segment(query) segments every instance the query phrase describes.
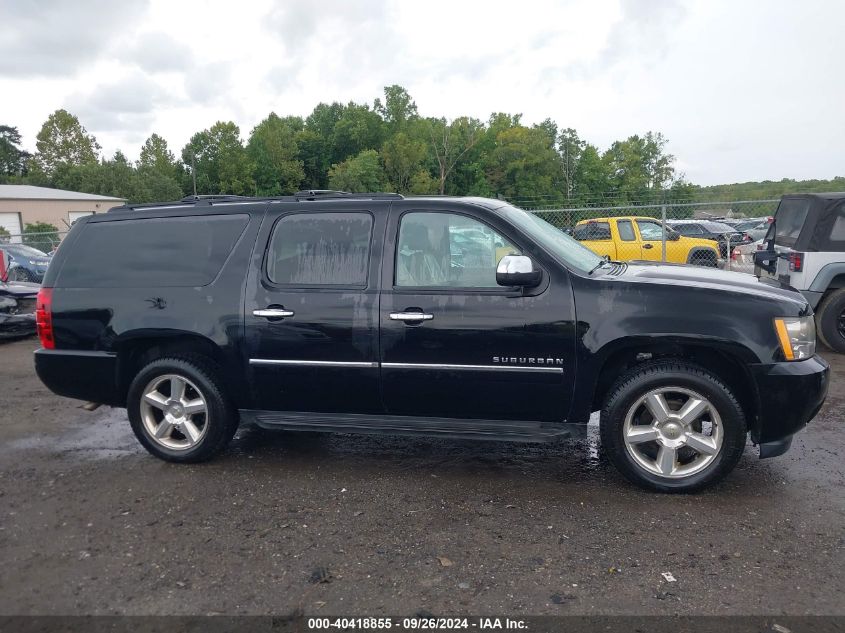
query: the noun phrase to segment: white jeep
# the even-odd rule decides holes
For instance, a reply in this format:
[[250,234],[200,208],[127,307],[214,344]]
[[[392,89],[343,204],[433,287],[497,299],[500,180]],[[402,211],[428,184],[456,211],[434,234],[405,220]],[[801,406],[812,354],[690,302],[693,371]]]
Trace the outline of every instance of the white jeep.
[[755,274],[762,279],[769,279],[798,290],[805,296],[815,311],[815,320],[818,337],[826,346],[837,352],[845,353],[845,193],[787,194],[781,200],[764,241],[764,249],[755,253]]

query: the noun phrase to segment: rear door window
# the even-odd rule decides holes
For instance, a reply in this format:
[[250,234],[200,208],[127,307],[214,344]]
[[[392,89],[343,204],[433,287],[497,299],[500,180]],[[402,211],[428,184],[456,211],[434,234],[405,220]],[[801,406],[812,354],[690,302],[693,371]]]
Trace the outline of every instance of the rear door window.
[[250,220],[246,214],[137,219],[87,223],[67,256],[57,281],[57,286],[74,288],[139,287],[191,287],[208,285],[217,276]]
[[794,246],[803,228],[811,203],[810,199],[783,199],[777,210],[775,218],[775,244],[781,246],[792,248]]
[[632,224],[631,220],[617,220],[617,227],[621,241],[635,241],[636,238]]
[[348,212],[328,213],[297,213],[282,217],[275,226],[268,251],[266,270],[268,279],[277,285],[308,287],[323,286],[366,287],[373,219],[368,212]]

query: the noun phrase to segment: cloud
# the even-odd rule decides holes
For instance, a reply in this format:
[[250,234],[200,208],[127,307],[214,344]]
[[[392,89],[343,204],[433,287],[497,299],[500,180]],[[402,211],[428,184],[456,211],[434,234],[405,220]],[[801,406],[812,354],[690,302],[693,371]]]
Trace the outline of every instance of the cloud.
[[58,0],[4,2],[0,24],[0,75],[25,77],[40,76],[59,76],[72,74],[89,62],[95,61],[114,39],[118,38],[127,24],[134,24],[147,10],[147,0],[81,0],[77,2],[66,2]]
[[195,63],[194,55],[191,50],[186,44],[167,34],[160,31],[141,33],[132,44],[118,51],[118,58],[122,61],[133,64],[149,73],[176,71],[184,71],[192,67]]
[[87,129],[101,131],[141,132],[148,130],[159,108],[176,103],[179,98],[166,90],[152,78],[137,69],[126,73],[116,80],[94,86],[87,90],[74,93],[67,98],[67,109],[76,114]]

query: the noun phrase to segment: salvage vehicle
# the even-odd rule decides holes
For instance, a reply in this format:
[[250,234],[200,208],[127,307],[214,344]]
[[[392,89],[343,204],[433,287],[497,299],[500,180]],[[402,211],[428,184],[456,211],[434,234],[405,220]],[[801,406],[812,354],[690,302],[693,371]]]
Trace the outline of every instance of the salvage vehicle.
[[17,339],[36,335],[35,310],[37,295],[40,288],[39,284],[14,282],[0,282],[0,340],[6,340]]
[[726,259],[731,249],[735,246],[750,244],[754,241],[748,234],[726,223],[707,220],[668,220],[667,224],[674,230],[684,236],[699,239],[711,240],[718,243],[720,256],[722,259]]
[[[580,221],[576,224],[573,237],[598,255],[617,261],[643,260],[648,261],[663,261],[663,225],[655,218],[632,216],[628,217],[595,218]],[[685,263],[714,267],[718,265],[719,252],[715,241],[685,237],[667,226],[666,231],[666,262]]]
[[151,454],[174,463],[209,459],[227,445],[241,422],[269,429],[418,435],[527,442],[553,441],[584,430],[592,412],[599,410],[602,444],[613,463],[632,481],[659,491],[692,491],[711,485],[734,468],[751,436],[763,458],[780,455],[823,404],[828,386],[828,364],[816,354],[812,310],[801,294],[761,282],[754,276],[687,266],[607,261],[536,216],[500,200],[308,191],[290,196],[261,199],[224,196],[120,207],[78,220],[55,255],[38,297],[37,316],[41,347],[34,355],[38,376],[56,394],[127,409],[131,428]]
[[41,283],[51,261],[50,256],[37,249],[24,244],[10,244],[0,244],[0,250],[4,251],[9,258],[8,278],[13,281]]
[[796,194],[783,196],[765,239],[765,247],[755,254],[755,275],[801,292],[815,311],[816,328],[821,341],[832,350],[845,354],[845,193]]

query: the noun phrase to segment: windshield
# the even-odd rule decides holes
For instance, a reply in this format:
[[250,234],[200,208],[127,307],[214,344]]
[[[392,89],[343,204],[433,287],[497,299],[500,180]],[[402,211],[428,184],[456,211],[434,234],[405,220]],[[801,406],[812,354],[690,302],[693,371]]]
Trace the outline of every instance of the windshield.
[[590,272],[603,261],[600,257],[561,230],[534,214],[510,205],[506,205],[498,209],[506,218],[521,229],[541,246],[559,258],[568,265],[582,272]]
[[0,244],[0,250],[6,250],[12,255],[16,254],[22,256],[43,258],[48,256],[46,254],[36,249],[26,245],[18,244]]

